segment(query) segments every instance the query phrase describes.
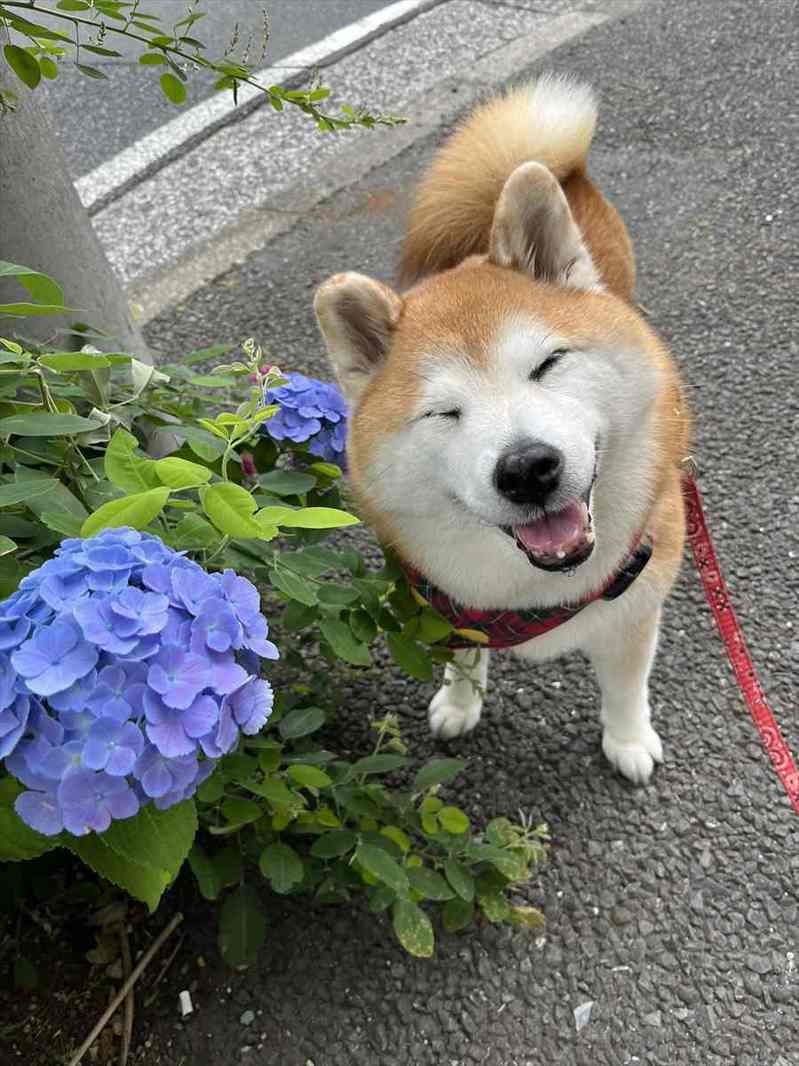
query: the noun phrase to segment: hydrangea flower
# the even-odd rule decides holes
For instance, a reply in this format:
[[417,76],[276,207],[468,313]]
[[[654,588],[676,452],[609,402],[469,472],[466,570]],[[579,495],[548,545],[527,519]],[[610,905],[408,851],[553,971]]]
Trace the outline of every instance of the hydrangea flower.
[[288,372],[283,375],[287,380],[287,384],[265,390],[265,399],[268,404],[278,404],[279,410],[262,424],[262,431],[276,440],[289,440],[295,443],[308,442],[309,451],[320,458],[343,466],[345,461],[348,407],[337,386],[307,377],[297,372]]
[[231,570],[211,575],[152,535],[125,528],[107,530],[88,540],[65,539],[51,560],[23,579],[17,591],[0,605],[0,760],[27,789],[16,799],[15,810],[28,825],[45,834],[103,832],[113,820],[130,817],[149,801],[162,810],[191,796],[243,733],[252,735],[262,729],[272,711],[271,685],[259,677],[260,659],[277,659],[255,586]]

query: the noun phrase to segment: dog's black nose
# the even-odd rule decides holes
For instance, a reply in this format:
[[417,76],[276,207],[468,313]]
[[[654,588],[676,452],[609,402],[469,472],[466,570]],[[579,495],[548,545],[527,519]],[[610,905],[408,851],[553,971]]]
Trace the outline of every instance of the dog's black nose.
[[501,456],[495,467],[494,480],[497,491],[515,504],[543,505],[559,485],[564,465],[564,457],[558,449],[541,442],[533,442],[512,449]]

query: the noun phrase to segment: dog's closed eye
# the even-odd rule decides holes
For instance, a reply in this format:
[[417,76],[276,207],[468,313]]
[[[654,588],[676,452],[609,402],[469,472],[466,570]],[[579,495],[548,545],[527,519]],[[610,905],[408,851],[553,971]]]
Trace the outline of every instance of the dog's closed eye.
[[435,410],[427,411],[423,416],[425,418],[431,418],[436,417],[454,420],[460,419],[462,413],[460,409],[455,408],[443,411]]
[[568,354],[569,350],[565,348],[561,348],[554,351],[548,356],[536,367],[531,371],[530,378],[531,381],[540,381],[548,371],[552,369],[564,356]]

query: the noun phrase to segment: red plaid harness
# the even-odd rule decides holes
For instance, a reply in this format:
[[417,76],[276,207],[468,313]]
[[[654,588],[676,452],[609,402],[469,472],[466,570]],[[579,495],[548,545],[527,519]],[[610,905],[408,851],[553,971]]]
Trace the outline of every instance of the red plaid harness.
[[646,536],[638,538],[616,572],[602,589],[577,603],[524,610],[483,609],[468,608],[454,600],[412,567],[403,565],[411,589],[417,599],[430,605],[452,624],[454,630],[446,644],[451,650],[473,648],[477,645],[487,648],[502,649],[516,646],[544,634],[569,621],[596,600],[614,600],[624,592],[642,572],[652,555],[652,539]]

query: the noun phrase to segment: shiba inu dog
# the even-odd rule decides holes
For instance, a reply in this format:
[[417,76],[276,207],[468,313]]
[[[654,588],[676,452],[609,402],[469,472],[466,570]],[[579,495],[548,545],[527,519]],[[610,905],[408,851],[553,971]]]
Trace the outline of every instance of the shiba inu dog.
[[417,193],[401,259],[402,294],[357,272],[335,275],[318,289],[314,306],[332,364],[352,410],[348,444],[349,475],[366,522],[404,559],[413,585],[467,633],[428,711],[433,732],[447,739],[472,730],[480,719],[491,647],[513,647],[517,655],[534,662],[580,649],[595,667],[601,691],[602,748],[614,767],[633,782],[646,784],[663,753],[650,719],[648,680],[656,649],[661,608],[681,564],[685,528],[679,469],[688,445],[689,417],[679,377],[669,354],[632,302],[636,266],[624,222],[587,175],[586,160],[598,113],[590,87],[565,78],[547,76],[480,105],[439,151]]

